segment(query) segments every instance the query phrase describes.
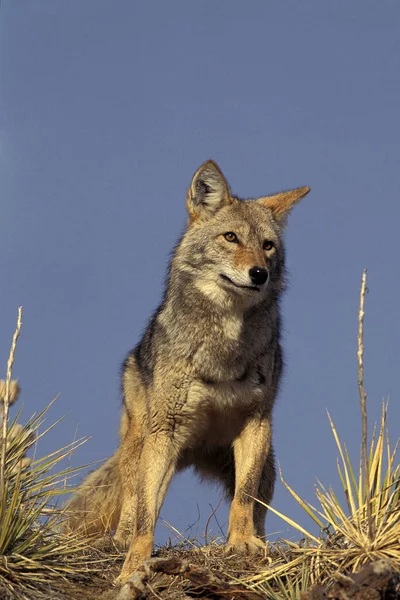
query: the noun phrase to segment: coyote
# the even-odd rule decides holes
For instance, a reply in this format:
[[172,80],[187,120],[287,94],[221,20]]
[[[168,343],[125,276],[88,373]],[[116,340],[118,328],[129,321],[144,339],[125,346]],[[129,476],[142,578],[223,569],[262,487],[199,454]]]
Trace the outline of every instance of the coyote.
[[70,528],[101,537],[107,530],[115,532],[114,543],[128,550],[119,580],[122,585],[152,552],[155,525],[171,479],[175,472],[191,466],[202,476],[222,482],[231,503],[226,551],[253,554],[264,547],[266,504],[270,503],[274,491],[275,473],[271,418],[282,369],[279,298],[284,287],[284,259],[283,232],[289,211],[310,189],[305,187],[254,200],[242,200],[232,195],[227,181],[216,163],[210,160],[202,165],[194,175],[187,194],[186,206],[189,217],[187,227],[173,253],[164,298],[151,320],[140,342],[124,361],[122,373],[123,403],[119,449],[105,464],[89,475],[69,505]]

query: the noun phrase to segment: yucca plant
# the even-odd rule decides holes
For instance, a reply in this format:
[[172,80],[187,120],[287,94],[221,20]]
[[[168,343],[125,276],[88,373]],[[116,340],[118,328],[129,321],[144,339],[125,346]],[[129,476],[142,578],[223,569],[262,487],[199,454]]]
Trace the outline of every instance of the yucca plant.
[[260,585],[255,586],[264,592],[269,600],[297,600],[301,597],[301,593],[308,589],[311,586],[310,571],[308,564],[304,561],[297,564],[297,568],[284,576],[275,576],[272,581],[268,580],[265,581]]
[[282,543],[288,550],[289,557],[278,558],[270,568],[247,580],[248,586],[261,589],[271,596],[271,590],[280,597],[287,598],[281,591],[288,581],[293,594],[305,589],[304,585],[329,584],[335,572],[352,573],[368,562],[380,559],[388,561],[396,570],[400,571],[400,466],[396,459],[397,443],[392,447],[386,425],[388,408],[387,402],[382,405],[382,413],[379,427],[375,426],[369,448],[366,439],[366,396],[363,385],[363,334],[364,298],[366,291],[366,271],[363,272],[360,301],[358,346],[359,384],[363,431],[359,463],[355,466],[351,460],[346,446],[341,442],[333,421],[328,413],[330,425],[339,453],[337,466],[345,501],[341,501],[332,489],[327,489],[318,481],[315,487],[318,508],[300,498],[284,479],[281,472],[281,480],[296,501],[319,528],[321,533],[318,537],[269,505],[270,510],[300,532],[303,537],[301,544],[286,540]]
[[19,413],[9,426],[8,421],[8,406],[18,398],[19,386],[10,379],[16,342],[21,324],[22,313],[20,308],[17,330],[15,334],[8,364],[6,381],[0,381],[0,399],[2,403],[0,414],[1,427],[0,444],[1,449],[0,504],[0,598],[20,599],[55,598],[60,597],[61,590],[66,588],[69,580],[78,580],[99,567],[87,551],[87,543],[72,535],[64,534],[60,526],[63,514],[57,505],[57,497],[69,491],[64,484],[77,470],[66,466],[60,468],[73,451],[86,440],[81,439],[40,458],[30,458],[26,455],[32,452],[42,437],[60,421],[55,422],[40,433],[52,401],[43,411],[33,417],[23,426],[17,423]]

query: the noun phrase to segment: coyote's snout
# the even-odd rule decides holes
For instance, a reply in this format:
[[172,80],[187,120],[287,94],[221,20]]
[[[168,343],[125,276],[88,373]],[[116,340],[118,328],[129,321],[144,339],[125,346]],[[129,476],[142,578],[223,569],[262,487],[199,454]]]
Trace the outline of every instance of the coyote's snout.
[[[89,476],[69,505],[71,527],[101,536],[107,529],[115,531],[114,541],[129,550],[119,579],[123,583],[152,552],[155,525],[173,473],[192,465],[199,474],[221,481],[231,502],[227,551],[253,553],[264,547],[266,504],[270,503],[274,489],[275,471],[271,434],[272,410],[282,370],[279,299],[284,286],[284,255],[283,232],[289,211],[310,189],[306,187],[252,200],[241,200],[231,194],[227,181],[214,161],[206,161],[195,174],[187,194],[188,226],[173,254],[163,301],[150,322],[140,342],[125,360],[122,373],[123,399],[119,449],[103,466]],[[254,502],[255,497],[265,504]]]
[[268,283],[269,275],[269,270],[265,267],[254,266],[249,269],[247,273],[230,273],[231,277],[221,272],[221,278],[226,282],[240,289],[249,290],[255,292],[260,292],[263,286]]

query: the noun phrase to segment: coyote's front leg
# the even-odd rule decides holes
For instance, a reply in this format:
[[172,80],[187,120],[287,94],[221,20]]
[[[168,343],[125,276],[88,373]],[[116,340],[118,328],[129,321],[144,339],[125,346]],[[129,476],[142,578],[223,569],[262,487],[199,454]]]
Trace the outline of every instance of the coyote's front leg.
[[[136,479],[136,489],[124,490],[124,504],[126,521],[125,525],[133,527],[133,535],[121,573],[117,580],[119,584],[125,583],[136,569],[151,556],[154,540],[154,532],[157,519],[170,482],[176,467],[177,453],[170,434],[164,431],[148,435],[143,442],[142,450]],[[130,501],[132,510],[128,511]],[[125,524],[121,523],[121,531]]]
[[270,417],[252,417],[234,443],[235,473],[235,491],[230,510],[228,536],[226,551],[238,553],[253,554],[258,552],[265,547],[264,542],[256,536],[254,521],[254,499],[257,495],[260,479],[271,442],[271,430]]
[[127,432],[121,442],[121,446],[118,452],[118,463],[121,486],[121,511],[117,529],[114,537],[114,541],[121,550],[126,550],[130,543],[136,532],[137,511],[138,495],[138,480],[142,451],[143,451],[144,439],[143,433],[137,428],[132,427]]

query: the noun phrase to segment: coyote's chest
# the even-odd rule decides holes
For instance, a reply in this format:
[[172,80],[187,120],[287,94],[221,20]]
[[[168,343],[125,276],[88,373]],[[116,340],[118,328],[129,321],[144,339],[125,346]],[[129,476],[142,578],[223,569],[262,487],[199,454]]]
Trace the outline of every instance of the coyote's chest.
[[248,364],[254,360],[258,352],[257,347],[261,340],[255,331],[244,325],[242,318],[234,315],[222,317],[217,323],[210,322],[206,328],[196,331],[196,337],[192,344],[195,350],[190,358],[195,376],[207,384],[221,384],[203,389],[204,393],[211,393],[215,398],[215,402],[219,404],[226,404],[227,398],[238,397],[242,395],[243,385],[236,385],[241,384]]
[[225,415],[230,412],[247,408],[252,409],[263,401],[264,393],[262,388],[255,379],[249,377],[242,381],[237,381],[218,383],[205,382],[201,380],[196,380],[191,383],[188,393],[187,404],[188,408],[201,412],[225,413]]
[[262,388],[249,381],[210,384],[199,380],[192,382],[189,389],[186,408],[190,416],[188,420],[189,429],[193,429],[195,443],[202,443],[210,447],[230,444],[240,431],[249,414],[256,412],[264,401],[264,393]]

